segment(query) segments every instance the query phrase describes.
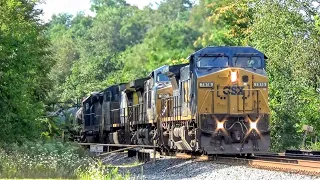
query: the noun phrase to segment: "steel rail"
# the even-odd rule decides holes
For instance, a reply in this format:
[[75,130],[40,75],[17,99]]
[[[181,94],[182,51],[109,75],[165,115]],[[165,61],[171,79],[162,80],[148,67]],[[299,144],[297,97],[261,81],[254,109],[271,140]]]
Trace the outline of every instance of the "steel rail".
[[319,161],[311,160],[305,160],[289,158],[283,157],[285,158],[271,157],[256,157],[255,160],[260,160],[276,162],[289,163],[293,164],[308,165],[306,166],[312,165],[312,166],[320,168],[320,163]]
[[320,157],[318,156],[301,155],[297,155],[287,154],[283,155],[271,154],[260,154],[256,155],[256,157],[263,158],[267,157],[268,158],[274,157],[275,158],[279,158],[294,159],[309,160],[316,161],[320,161]]
[[280,162],[267,161],[259,160],[250,160],[249,163],[250,166],[253,167],[269,169],[274,170],[279,170],[283,171],[303,173],[315,175],[317,174],[320,175],[320,170],[319,166],[320,165],[314,166],[315,164],[311,162],[307,163],[300,164],[296,164]]
[[159,146],[145,145],[136,145],[120,144],[107,144],[91,143],[79,143],[77,144],[85,146],[96,145],[102,146],[117,147],[134,147],[149,148],[156,148]]
[[237,165],[243,165],[255,168],[265,169],[278,171],[289,172],[293,172],[310,175],[315,175],[320,176],[320,165],[319,161],[304,160],[296,159],[290,159],[270,157],[257,157],[259,158],[254,157],[251,159],[231,157],[215,156],[208,156],[204,155],[200,156],[187,154],[183,153],[177,153],[175,156],[178,158],[187,159],[191,159],[203,161],[212,161],[220,164]]

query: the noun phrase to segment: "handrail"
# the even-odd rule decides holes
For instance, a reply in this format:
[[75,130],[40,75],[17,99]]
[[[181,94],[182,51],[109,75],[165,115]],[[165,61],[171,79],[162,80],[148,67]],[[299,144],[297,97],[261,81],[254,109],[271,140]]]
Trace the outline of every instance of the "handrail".
[[267,104],[268,112],[270,112],[270,108],[268,104],[268,102],[266,98],[262,92],[261,89],[256,89],[258,90],[259,90],[259,91],[263,98],[265,104]]

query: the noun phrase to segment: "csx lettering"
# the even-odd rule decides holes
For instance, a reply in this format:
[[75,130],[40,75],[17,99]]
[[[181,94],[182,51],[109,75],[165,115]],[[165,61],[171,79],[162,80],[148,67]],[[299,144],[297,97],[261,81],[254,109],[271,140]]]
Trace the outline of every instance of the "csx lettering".
[[243,92],[244,86],[225,86],[223,89],[223,93],[226,95],[230,94],[233,95],[243,95]]

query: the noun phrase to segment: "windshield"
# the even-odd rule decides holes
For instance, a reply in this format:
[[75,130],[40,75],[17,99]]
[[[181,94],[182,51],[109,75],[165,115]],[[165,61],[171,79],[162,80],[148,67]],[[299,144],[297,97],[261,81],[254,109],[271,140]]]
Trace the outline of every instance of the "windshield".
[[235,66],[237,67],[250,68],[261,68],[262,66],[262,62],[260,57],[241,57],[237,56],[239,57],[233,57],[233,61]]
[[166,75],[162,74],[158,74],[157,77],[157,82],[163,82],[170,81],[168,77]]
[[198,59],[197,66],[201,68],[213,68],[228,67],[229,63],[228,64],[228,59],[227,57],[217,56],[209,57],[211,56],[206,56],[202,57],[199,57]]

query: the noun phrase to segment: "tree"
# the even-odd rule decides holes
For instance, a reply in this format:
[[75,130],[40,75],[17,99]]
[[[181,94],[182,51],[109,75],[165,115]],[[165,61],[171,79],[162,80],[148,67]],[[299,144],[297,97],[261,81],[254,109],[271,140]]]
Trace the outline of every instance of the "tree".
[[162,1],[157,10],[157,12],[161,17],[163,17],[157,21],[160,23],[161,21],[161,19],[163,20],[163,24],[164,23],[168,21],[187,21],[189,17],[190,12],[191,8],[192,10],[193,4],[190,0],[164,0],[166,1]]
[[2,116],[0,117],[1,133],[0,141],[14,141],[21,142],[27,139],[39,137],[40,133],[39,125],[40,121],[38,119],[44,112],[44,106],[42,102],[50,89],[51,85],[47,75],[53,62],[49,57],[49,53],[48,48],[49,42],[44,35],[44,28],[39,19],[40,11],[35,9],[36,1],[13,0],[9,1],[1,1],[0,4],[0,88],[1,95],[0,104],[0,109]]
[[210,45],[241,45],[246,44],[245,37],[251,32],[247,30],[252,23],[253,23],[252,18],[253,14],[253,10],[250,6],[249,0],[236,0],[238,1],[226,0],[221,1],[213,0],[201,0],[198,6],[193,10],[192,15],[190,22],[194,28],[198,27],[203,34],[199,37],[195,43],[195,47],[204,47]]
[[[271,129],[272,127],[272,142],[274,150],[282,150],[291,146],[298,147],[301,141],[301,137],[299,132],[303,124],[308,124],[319,128],[319,116],[317,110],[319,103],[319,98],[314,89],[310,83],[310,74],[316,73],[307,71],[312,67],[307,64],[314,62],[318,62],[317,58],[312,58],[320,55],[314,51],[314,21],[310,21],[309,14],[314,11],[309,7],[311,2],[290,2],[285,4],[280,1],[267,1],[262,4],[258,1],[256,6],[257,10],[255,16],[255,22],[250,28],[251,34],[248,38],[252,45],[262,51],[269,57],[267,69],[270,83],[269,92],[270,106],[272,110]],[[302,9],[307,12],[305,16],[301,11]],[[319,76],[314,74],[313,78]]]
[[80,53],[85,49],[84,44],[88,42],[86,39],[89,33],[89,30],[92,26],[92,18],[84,15],[83,13],[80,13],[72,19],[72,15],[64,14],[54,15],[50,23],[49,24],[48,35],[51,41],[51,51],[54,52],[52,56],[56,63],[52,68],[50,73],[50,77],[54,82],[54,88],[50,95],[50,101],[53,103],[61,100],[61,95],[64,91],[63,86],[67,79],[72,73],[72,68],[73,64],[77,62],[83,55]]
[[122,60],[125,65],[124,70],[130,73],[131,79],[138,77],[143,77],[155,69],[165,64],[170,65],[178,63],[183,63],[188,62],[183,58],[185,58],[194,51],[193,47],[193,43],[199,35],[198,31],[196,31],[187,26],[182,22],[176,21],[169,25],[166,24],[158,27],[148,32],[147,36],[142,43],[130,48],[122,54]]
[[[84,32],[80,41],[76,41],[79,47],[80,59],[74,62],[71,69],[71,74],[67,78],[63,86],[64,91],[62,97],[63,100],[79,98],[93,91],[98,91],[108,86],[111,78],[115,76],[117,71],[121,70],[123,66],[122,61],[119,61],[120,54],[128,48],[142,42],[143,39],[147,30],[148,23],[146,20],[146,15],[136,7],[127,5],[127,4],[121,1],[94,1],[92,8],[98,13],[92,22],[92,27]],[[73,24],[71,29],[75,29]]]

